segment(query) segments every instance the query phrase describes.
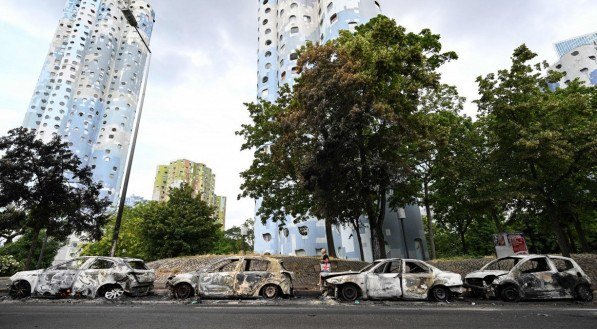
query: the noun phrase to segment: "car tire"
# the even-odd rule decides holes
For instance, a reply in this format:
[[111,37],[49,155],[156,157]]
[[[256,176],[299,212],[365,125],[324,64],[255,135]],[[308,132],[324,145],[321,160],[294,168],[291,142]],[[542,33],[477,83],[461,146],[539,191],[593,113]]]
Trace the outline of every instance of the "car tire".
[[111,286],[107,286],[102,289],[101,296],[107,300],[118,300],[122,298],[124,294],[124,291],[122,287],[118,285],[109,285]]
[[575,296],[578,300],[586,302],[591,302],[593,299],[593,292],[589,285],[583,284],[581,284],[575,288]]
[[187,283],[180,283],[175,286],[174,291],[174,296],[178,299],[186,299],[192,297],[194,294],[193,289],[191,285]]
[[508,302],[516,302],[520,301],[521,297],[520,292],[517,287],[516,287],[512,285],[508,285],[500,289],[500,296],[503,301]]
[[30,284],[26,281],[18,281],[14,283],[13,283],[10,288],[9,295],[12,299],[21,299],[26,298],[31,296],[31,288]]
[[263,298],[271,300],[277,298],[279,294],[279,287],[273,284],[267,284],[262,288],[261,293],[261,294]]
[[429,295],[432,300],[438,302],[443,302],[448,300],[450,296],[450,292],[446,287],[442,286],[435,286],[430,290]]
[[340,290],[340,294],[343,300],[350,301],[355,301],[359,296],[359,288],[355,285],[351,284],[347,284],[342,286]]

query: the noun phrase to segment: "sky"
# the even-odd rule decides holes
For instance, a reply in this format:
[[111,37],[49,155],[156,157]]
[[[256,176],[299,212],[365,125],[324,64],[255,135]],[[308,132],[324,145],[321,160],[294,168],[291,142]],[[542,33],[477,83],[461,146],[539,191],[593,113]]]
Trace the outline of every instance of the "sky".
[[[237,200],[241,179],[238,174],[250,166],[252,153],[239,151],[243,140],[234,134],[242,124],[250,121],[243,103],[255,101],[257,61],[257,0],[149,0],[157,13],[151,44],[153,54],[144,108],[128,193],[151,199],[156,166],[181,158],[204,163],[216,173],[216,194],[228,197],[226,227],[238,226],[254,214],[254,201],[249,199]],[[415,33],[426,27],[441,35],[444,50],[456,51],[460,58],[441,69],[443,82],[457,86],[460,93],[469,100],[464,112],[473,117],[477,111],[471,102],[478,97],[475,78],[508,67],[512,51],[524,42],[543,59],[553,64],[557,59],[552,43],[596,30],[597,0],[378,0],[384,14]],[[21,124],[66,0],[0,0],[0,136]]]

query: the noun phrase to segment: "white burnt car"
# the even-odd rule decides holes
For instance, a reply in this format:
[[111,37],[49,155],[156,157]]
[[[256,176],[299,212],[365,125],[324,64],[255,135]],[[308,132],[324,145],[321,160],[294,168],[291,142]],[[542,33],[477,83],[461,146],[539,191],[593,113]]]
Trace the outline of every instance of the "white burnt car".
[[515,255],[497,259],[487,264],[478,271],[470,273],[465,277],[465,286],[474,296],[499,297],[505,301],[514,302],[523,299],[530,299],[573,298],[590,302],[593,298],[590,279],[573,259],[559,256],[533,255]]
[[463,293],[462,279],[459,274],[440,270],[420,260],[406,259],[383,259],[374,262],[356,273],[352,271],[324,274],[323,279],[324,294],[337,296],[348,301],[353,301],[358,298],[367,299],[412,299],[416,300],[429,299],[437,301],[444,301],[455,295]]
[[246,256],[248,257],[231,257],[216,262],[195,272],[179,274],[168,278],[166,285],[170,290],[175,298],[184,299],[194,296],[227,298],[234,297],[257,297],[261,296],[267,299],[273,299],[281,295],[288,296],[293,295],[293,273],[285,269],[282,261],[274,258]]
[[146,295],[152,291],[155,278],[154,270],[150,270],[141,259],[110,257],[93,256],[77,258],[45,269],[18,272],[10,278],[9,294],[14,299],[19,299],[31,296],[80,297],[103,297],[107,299],[118,299],[125,293],[134,296]]

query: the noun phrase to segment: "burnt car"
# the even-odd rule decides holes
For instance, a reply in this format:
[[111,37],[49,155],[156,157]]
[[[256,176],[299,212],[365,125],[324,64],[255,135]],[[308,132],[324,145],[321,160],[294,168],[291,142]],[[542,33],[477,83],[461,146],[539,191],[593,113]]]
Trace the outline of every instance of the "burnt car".
[[180,299],[186,299],[194,296],[214,298],[246,298],[262,296],[267,299],[272,299],[282,296],[291,296],[293,292],[293,284],[294,274],[286,269],[281,260],[267,257],[249,256],[245,257],[232,257],[221,260],[195,272],[179,274],[168,278],[166,285],[174,297]]
[[152,291],[155,278],[155,273],[144,264],[144,260],[129,258],[90,256],[77,258],[45,269],[18,272],[10,278],[9,294],[14,299],[19,299],[31,296],[78,297],[103,297],[110,300],[122,297],[125,293],[134,296],[146,295]]
[[533,255],[515,255],[497,259],[487,264],[478,271],[470,273],[465,277],[465,287],[475,296],[490,298],[497,297],[509,302],[514,302],[524,299],[554,299],[573,298],[590,302],[593,298],[590,279],[573,259],[559,256]]
[[440,270],[435,267],[420,260],[408,259],[383,259],[374,262],[356,273],[352,271],[332,273],[322,275],[323,281],[324,294],[334,296],[351,302],[358,298],[367,299],[411,299],[416,300],[429,299],[437,301],[444,301],[463,292],[462,279],[459,274]]

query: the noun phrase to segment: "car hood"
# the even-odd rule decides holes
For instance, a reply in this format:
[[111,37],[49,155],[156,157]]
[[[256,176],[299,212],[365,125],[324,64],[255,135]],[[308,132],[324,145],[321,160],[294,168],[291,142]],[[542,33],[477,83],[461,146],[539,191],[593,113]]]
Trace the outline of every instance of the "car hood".
[[489,275],[497,276],[501,276],[505,275],[509,273],[509,271],[497,270],[489,270],[485,271],[477,271],[470,273],[466,275],[465,279],[472,278],[484,278]]
[[31,271],[21,271],[16,273],[12,276],[10,278],[11,281],[14,281],[20,279],[27,278],[36,277],[44,270],[33,270]]
[[344,272],[340,272],[326,273],[322,273],[322,278],[327,279],[340,276],[345,276],[356,275],[360,274],[360,272],[350,271],[346,271]]

